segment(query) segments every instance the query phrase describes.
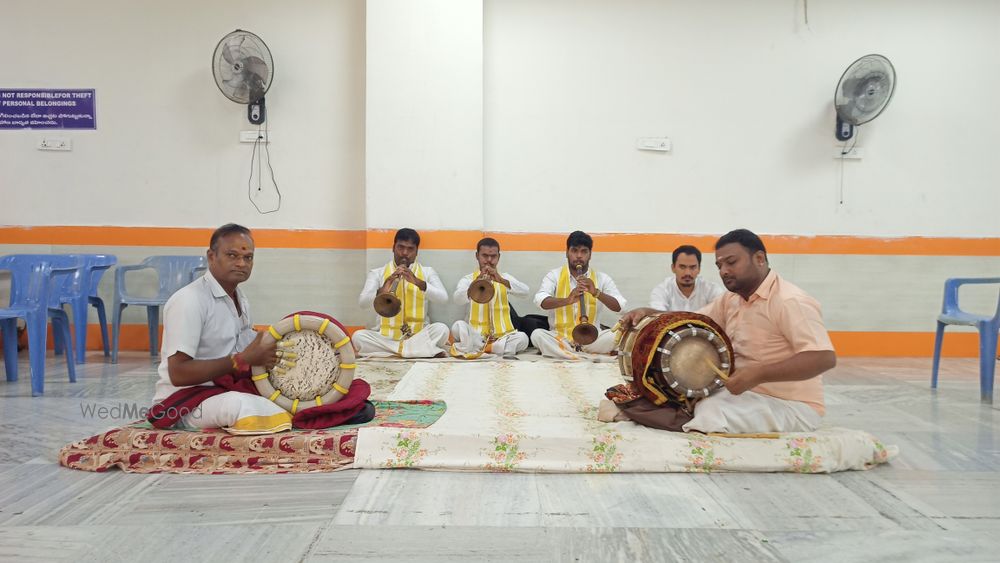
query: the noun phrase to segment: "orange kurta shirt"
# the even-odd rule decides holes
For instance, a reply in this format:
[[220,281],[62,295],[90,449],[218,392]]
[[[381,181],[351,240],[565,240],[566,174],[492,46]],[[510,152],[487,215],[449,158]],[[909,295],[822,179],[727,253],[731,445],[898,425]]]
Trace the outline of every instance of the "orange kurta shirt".
[[[697,312],[710,317],[724,329],[732,341],[737,371],[742,367],[783,361],[801,352],[833,350],[833,346],[823,322],[819,303],[797,286],[783,279],[771,270],[756,291],[745,301],[737,293],[728,292]],[[758,385],[752,391],[784,399],[804,402],[823,416],[824,410],[822,375],[801,381],[773,382]]]

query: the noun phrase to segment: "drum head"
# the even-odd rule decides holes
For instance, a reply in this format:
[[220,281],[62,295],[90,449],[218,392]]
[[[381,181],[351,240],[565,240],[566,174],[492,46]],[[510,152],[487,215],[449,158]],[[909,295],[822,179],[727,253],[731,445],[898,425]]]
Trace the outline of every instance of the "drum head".
[[658,406],[672,400],[686,407],[692,407],[694,402],[723,387],[724,381],[732,370],[733,355],[731,343],[721,328],[707,316],[689,312],[668,312],[647,317],[623,337],[619,347],[621,373],[625,376],[631,375],[633,384],[637,391]]
[[725,373],[729,371],[725,344],[712,332],[702,328],[689,326],[677,331],[660,346],[659,369],[654,372],[654,377],[661,383],[673,389],[677,392],[688,396],[699,395],[706,396],[723,385],[723,380],[718,376],[718,371]]
[[283,341],[295,343],[285,350],[296,353],[295,366],[282,370],[272,370],[269,378],[274,389],[281,389],[283,395],[291,399],[311,400],[328,392],[339,375],[338,370],[341,363],[335,350],[328,339],[314,331],[306,330],[304,331],[293,331],[284,335]]
[[719,376],[712,367],[719,368],[722,363],[719,352],[711,342],[702,338],[685,338],[669,349],[670,353],[665,353],[660,356],[660,369],[665,374],[672,374],[672,379],[682,383],[686,389],[700,389],[714,385]]
[[261,366],[254,366],[252,379],[260,395],[269,399],[294,415],[298,411],[336,402],[347,394],[354,377],[355,355],[349,338],[338,321],[329,316],[318,313],[303,312],[290,315],[269,328],[263,337],[265,342],[275,342],[278,349],[280,359],[274,369],[266,372]]

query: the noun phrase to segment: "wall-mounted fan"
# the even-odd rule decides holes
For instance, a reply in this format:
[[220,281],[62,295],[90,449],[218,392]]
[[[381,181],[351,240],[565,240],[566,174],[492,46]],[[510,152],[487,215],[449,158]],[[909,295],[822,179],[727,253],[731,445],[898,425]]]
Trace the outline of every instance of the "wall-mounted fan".
[[871,121],[885,109],[892,97],[896,83],[896,74],[893,66],[886,57],[876,54],[871,54],[862,57],[853,62],[843,74],[837,85],[834,99],[837,117],[835,137],[841,141],[848,141],[854,134],[854,127]]
[[254,33],[238,29],[224,36],[214,51],[212,64],[215,81],[219,89],[226,97],[235,102],[248,105],[248,118],[251,123],[259,125],[265,121],[265,102],[264,97],[271,84],[274,70],[272,57],[266,44]]

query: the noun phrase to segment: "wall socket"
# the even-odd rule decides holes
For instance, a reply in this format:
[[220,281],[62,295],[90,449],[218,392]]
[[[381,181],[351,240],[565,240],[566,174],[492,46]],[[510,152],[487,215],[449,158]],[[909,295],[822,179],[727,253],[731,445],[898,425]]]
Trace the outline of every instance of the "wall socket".
[[267,131],[262,130],[260,131],[241,131],[240,134],[239,139],[241,143],[253,143],[260,139],[260,141],[265,143],[269,142]]
[[37,146],[38,150],[51,151],[72,151],[72,140],[68,138],[58,137],[47,137],[40,139]]
[[671,140],[667,137],[649,137],[645,138],[638,138],[636,141],[636,148],[640,150],[667,152],[671,151],[672,145]]

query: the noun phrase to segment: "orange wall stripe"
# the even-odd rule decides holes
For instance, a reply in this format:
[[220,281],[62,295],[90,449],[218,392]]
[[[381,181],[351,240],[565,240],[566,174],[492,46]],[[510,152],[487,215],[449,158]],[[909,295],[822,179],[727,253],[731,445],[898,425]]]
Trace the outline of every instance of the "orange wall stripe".
[[[261,248],[300,248],[323,249],[365,249],[366,232],[362,230],[353,231],[349,230],[340,231],[328,230],[294,230],[258,229],[253,231],[256,245]],[[209,235],[203,239],[201,246],[207,247],[211,232],[209,230]]]
[[[830,336],[838,355],[848,357],[864,356],[885,357],[933,357],[935,333],[931,332],[839,332],[831,331]],[[945,334],[942,349],[942,357],[978,358],[979,353],[978,333],[955,332]]]
[[[769,252],[776,254],[846,254],[869,255],[958,256],[1000,256],[1000,238],[916,237],[887,238],[825,235],[811,236],[777,235],[762,235]],[[206,228],[83,226],[0,227],[0,244],[108,246],[168,246],[205,248],[213,230]],[[390,248],[395,230],[308,230],[258,229],[254,232],[258,248],[287,248],[364,250],[368,248]],[[484,236],[491,236],[499,240],[504,251],[564,251],[567,234],[563,233],[521,233],[457,230],[429,230],[421,232],[421,248],[427,250],[474,250],[476,242]],[[647,252],[668,253],[681,244],[693,244],[704,250],[713,249],[717,235],[594,233],[595,252]]]
[[[830,335],[839,356],[846,357],[931,357],[933,353],[934,332],[841,332],[833,331]],[[953,358],[978,358],[979,345],[977,333],[961,332],[950,332],[945,335],[942,356]],[[124,324],[120,340],[120,350],[149,350],[148,329],[145,324]],[[88,328],[87,350],[100,350],[102,346],[98,324],[90,324]],[[347,326],[348,332],[352,334],[363,327],[359,326]],[[267,325],[257,325],[258,330],[266,329]],[[48,348],[52,347],[51,334]]]
[[[0,227],[0,244],[29,244],[103,246],[169,246],[207,248],[209,240],[214,229],[158,227],[112,227],[60,226],[56,227]],[[365,249],[365,230],[306,230],[256,229],[253,234],[258,247],[265,248],[310,248]]]

